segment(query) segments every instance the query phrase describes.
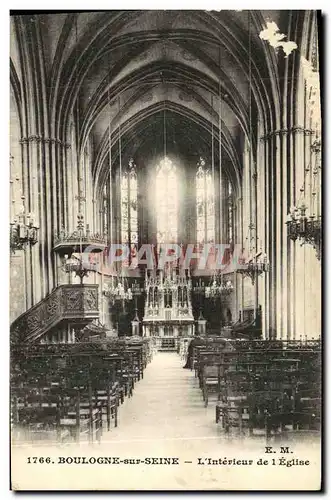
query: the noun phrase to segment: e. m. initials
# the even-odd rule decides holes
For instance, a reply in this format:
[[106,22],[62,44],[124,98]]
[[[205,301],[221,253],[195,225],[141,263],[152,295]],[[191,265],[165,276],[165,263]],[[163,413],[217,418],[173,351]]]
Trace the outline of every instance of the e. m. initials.
[[294,452],[292,451],[291,451],[289,447],[280,446],[279,450],[275,450],[272,446],[266,446],[265,449],[265,453],[278,453],[276,452],[283,454],[289,454]]

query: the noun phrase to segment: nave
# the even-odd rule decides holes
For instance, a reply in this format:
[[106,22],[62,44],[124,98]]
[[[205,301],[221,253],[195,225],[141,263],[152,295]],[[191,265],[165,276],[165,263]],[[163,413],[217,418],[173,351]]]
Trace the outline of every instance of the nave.
[[[116,10],[112,11],[14,13],[11,18],[10,73],[10,337],[11,363],[10,384],[13,456],[13,471],[32,488],[125,489],[255,487],[256,474],[241,469],[239,485],[237,466],[204,467],[196,463],[199,457],[243,459],[254,447],[254,457],[263,456],[265,445],[300,436],[293,450],[297,453],[304,436],[319,436],[321,424],[321,371],[322,147],[319,47],[323,31],[319,10],[222,10],[218,11]],[[69,463],[57,473],[39,461],[41,474],[26,461],[35,454],[39,457],[78,456],[179,458],[181,465],[123,465],[87,468]],[[288,468],[293,488],[314,477],[312,471]],[[264,468],[268,488],[288,485],[278,474]],[[298,458],[312,457],[304,451]]]
[[[262,437],[265,441],[295,438],[301,440],[304,435],[313,436],[319,433],[321,418],[320,404],[321,346],[319,341],[294,341],[233,340],[221,338],[195,338],[189,341],[182,339],[176,351],[163,351],[157,339],[142,339],[138,337],[127,337],[126,339],[65,344],[41,344],[34,346],[16,346],[12,351],[11,399],[12,407],[13,442],[49,443],[86,442],[90,444],[104,440],[105,431],[112,432],[112,441],[122,438],[118,431],[123,425],[127,440],[148,437],[184,438],[188,429],[191,437],[198,438],[205,435],[200,426],[207,424],[206,437],[210,437],[210,421],[216,420],[227,438]],[[209,407],[214,408],[214,417],[206,412]],[[152,434],[151,427],[156,427],[156,436]],[[202,400],[205,413],[201,413]],[[137,428],[142,435],[136,435]]]
[[[50,469],[44,466],[38,487],[48,489],[61,485],[62,489],[91,489],[91,477],[89,471],[93,470],[93,483],[101,488],[155,490],[234,489],[257,488],[255,462],[260,456],[265,459],[265,437],[253,440],[226,435],[219,424],[215,424],[215,402],[213,397],[206,408],[194,369],[183,369],[184,360],[176,352],[154,352],[153,358],[144,371],[144,376],[135,385],[132,397],[126,398],[120,407],[117,427],[112,426],[111,430],[103,433],[101,441],[92,443],[81,441],[79,445],[67,444],[50,447],[34,448],[34,455],[49,455],[55,461],[62,457],[63,462],[77,456],[78,460],[102,457],[119,458],[122,463],[101,466],[74,464],[66,462],[67,466],[59,471],[61,477],[50,474]],[[287,481],[290,476],[309,489],[314,482],[311,475],[302,476],[302,467],[284,467],[276,469],[272,477],[266,472],[265,478],[259,478],[259,487],[270,489],[279,487],[279,481]],[[12,452],[16,462],[25,468],[27,457],[32,448],[14,447]],[[309,457],[315,465],[319,466],[319,440],[309,440]],[[307,443],[295,443],[295,456],[304,457],[307,452]],[[172,465],[161,464],[160,459],[176,459]],[[26,475],[27,489],[32,478]],[[213,465],[207,462],[208,458],[214,460]],[[124,460],[131,460],[130,464],[124,464]],[[152,466],[153,458],[158,462]]]

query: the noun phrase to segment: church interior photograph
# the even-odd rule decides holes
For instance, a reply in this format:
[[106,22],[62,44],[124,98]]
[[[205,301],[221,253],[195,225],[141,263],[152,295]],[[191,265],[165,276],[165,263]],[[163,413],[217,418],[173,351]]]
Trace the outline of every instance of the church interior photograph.
[[11,439],[13,448],[27,444],[109,443],[129,439],[185,439],[198,449],[200,437],[216,446],[228,439],[267,443],[279,440],[319,443],[321,427],[322,193],[322,145],[320,79],[321,14],[313,10],[117,10],[109,11],[10,12],[10,363]]

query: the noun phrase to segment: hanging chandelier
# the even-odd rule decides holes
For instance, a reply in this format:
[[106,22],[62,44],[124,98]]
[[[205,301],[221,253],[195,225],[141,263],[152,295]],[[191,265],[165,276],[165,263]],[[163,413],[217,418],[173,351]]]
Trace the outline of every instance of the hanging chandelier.
[[38,240],[38,235],[39,227],[35,221],[35,217],[33,213],[25,213],[24,202],[24,195],[21,198],[23,202],[22,209],[19,215],[14,217],[10,225],[10,249],[13,254],[17,250],[23,250],[27,244],[31,246],[36,244]]
[[[86,203],[87,187],[84,188],[83,178],[86,173],[87,168],[81,161],[77,161],[77,186],[78,192],[74,199],[77,200],[77,223],[76,230],[71,230],[65,227],[60,227],[58,231],[54,234],[53,249],[54,252],[65,258],[64,268],[67,273],[75,272],[81,279],[88,275],[84,273],[84,269],[93,270],[93,267],[84,262],[82,256],[86,249],[92,253],[98,253],[103,251],[107,245],[107,236],[106,232],[102,233],[91,231],[88,223],[85,224],[83,212],[85,212],[83,204]],[[80,123],[79,104],[80,98],[80,94],[78,86],[77,77],[74,85],[77,87],[77,96],[75,104],[75,109],[76,120],[78,124]],[[75,252],[78,247],[80,254],[80,259],[76,258],[71,259],[71,255]],[[78,31],[78,20],[76,16],[76,24],[75,28],[76,34],[76,48],[78,43],[78,39],[77,35]],[[81,145],[77,144],[76,147],[78,153]],[[78,263],[79,259],[82,263]]]
[[[65,253],[64,258],[64,263],[63,267],[65,272],[68,274],[76,273],[74,275],[80,278],[80,284],[83,284],[84,277],[87,277],[90,271],[96,271],[97,264],[89,262],[89,260],[84,261],[83,256],[84,249],[86,245],[90,240],[89,235],[89,229],[87,224],[85,229],[84,218],[82,214],[77,214],[77,230],[74,234],[72,242],[65,247],[70,251],[70,255]],[[77,246],[79,249],[79,257],[72,255]]]
[[[244,278],[247,277],[251,278],[252,285],[257,284],[257,278],[264,273],[269,271],[270,264],[267,255],[261,250],[257,251],[258,245],[257,226],[253,222],[252,217],[253,213],[252,202],[250,198],[250,205],[249,209],[250,213],[250,222],[248,226],[248,234],[246,238],[246,242],[248,246],[248,257],[245,257],[245,249],[243,249],[242,257],[239,262],[239,266],[236,270],[237,273],[242,274]],[[257,175],[256,166],[254,169],[254,164],[252,154],[253,135],[252,128],[252,67],[251,44],[251,20],[249,11],[248,10],[249,38],[249,59],[248,63],[249,67],[249,90],[248,88],[249,102],[249,171],[253,182],[255,199],[256,204],[257,206]],[[257,210],[255,210],[255,221],[257,221]]]
[[264,273],[269,271],[269,267],[270,265],[266,254],[262,254],[262,251],[251,257],[246,261],[240,264],[242,267],[237,268],[237,272],[245,277],[250,277],[253,285],[256,281],[256,278]]
[[[38,240],[38,235],[39,227],[35,219],[35,215],[31,212],[26,214],[25,203],[25,196],[21,195],[22,205],[18,214],[15,213],[15,189],[14,182],[11,178],[10,183],[10,192],[12,208],[11,210],[13,218],[10,223],[10,251],[14,254],[16,250],[23,250],[28,245],[32,246],[36,244]],[[10,154],[10,168],[12,171],[12,164],[13,156]],[[15,181],[19,181],[18,176]]]
[[[303,186],[300,190],[300,196],[297,205],[291,208],[287,216],[286,224],[288,237],[293,241],[299,240],[301,245],[308,244],[312,245],[316,252],[316,255],[319,261],[321,257],[321,241],[322,237],[321,228],[322,224],[321,217],[319,210],[320,186],[319,187],[321,165],[320,162],[321,144],[321,140],[317,140],[312,143],[311,150],[315,164],[313,168],[309,165],[305,170],[305,180]],[[312,180],[311,184],[310,201],[306,200],[306,191],[307,179],[311,176]]]
[[76,276],[80,278],[80,283],[83,284],[83,281],[84,277],[88,276],[88,271],[92,270],[92,266],[84,264],[82,260],[83,259],[72,256],[70,257],[67,255],[65,255],[64,269],[66,273],[71,274],[71,273],[75,273],[75,277]]
[[225,282],[222,277],[217,274],[214,274],[211,281],[210,285],[206,286],[204,290],[205,297],[213,299],[221,298],[230,294],[234,289],[232,281],[228,278]]
[[133,298],[133,291],[129,286],[127,280],[121,276],[117,277],[112,276],[110,282],[104,285],[103,295],[109,298],[113,305],[117,301],[131,301]]
[[257,277],[268,271],[270,266],[268,258],[266,254],[261,250],[257,252],[256,247],[255,240],[257,240],[256,236],[256,232],[255,225],[251,222],[249,225],[249,236],[246,237],[246,241],[248,241],[249,249],[249,257],[244,257],[245,249],[243,249],[243,256],[240,261],[236,272],[243,275],[243,277],[249,277],[254,285],[256,282]]
[[[84,194],[82,186],[83,179],[81,162],[78,160],[77,169],[77,180],[78,194],[74,197],[78,202],[77,225],[77,230],[70,234],[65,228],[61,229],[54,239],[54,245],[53,250],[61,255],[65,253],[64,258],[63,270],[70,276],[73,272],[80,280],[80,285],[83,285],[84,278],[87,277],[90,271],[96,271],[96,263],[90,263],[87,253],[87,259],[83,259],[84,253],[88,248],[90,252],[101,252],[106,246],[106,235],[96,234],[92,235],[90,231],[89,224],[85,224],[83,212],[83,207],[82,203],[86,201],[86,187]],[[76,117],[78,126],[80,122],[79,109],[79,89],[78,87],[76,105]],[[76,47],[78,46],[78,18],[76,17],[75,29]],[[77,247],[79,250],[79,258],[75,254]],[[76,78],[75,86],[78,83]]]
[[140,286],[139,281],[134,279],[130,287],[128,278],[122,275],[118,276],[111,276],[110,281],[104,284],[103,295],[109,298],[113,304],[117,301],[130,301],[137,298],[139,296],[144,292],[144,288]]
[[[131,300],[141,294],[143,290],[138,281],[134,281],[130,287],[128,279],[123,273],[122,267],[118,272],[116,276],[111,276],[109,281],[104,284],[103,293],[105,297],[109,298],[112,304],[118,301],[126,302]],[[109,177],[110,193],[112,193],[112,156],[111,125],[110,112],[109,114],[109,127],[108,131],[109,135]],[[122,161],[121,138],[121,128],[119,123],[118,127],[119,155],[119,185],[122,186]],[[113,240],[113,235],[112,196],[110,196],[110,213],[109,222],[110,228],[109,235],[110,245]],[[133,164],[133,160],[129,160],[129,168],[132,168]],[[118,97],[119,112],[120,110],[120,95]],[[111,105],[109,92],[108,95],[109,107]]]

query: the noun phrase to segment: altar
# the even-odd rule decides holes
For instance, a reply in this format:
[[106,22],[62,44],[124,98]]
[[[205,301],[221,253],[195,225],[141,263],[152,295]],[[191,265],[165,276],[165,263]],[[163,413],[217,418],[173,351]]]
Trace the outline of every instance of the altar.
[[143,322],[143,336],[164,339],[158,343],[159,347],[165,346],[169,348],[176,348],[177,344],[176,339],[183,337],[190,337],[194,335],[194,319],[192,311],[191,296],[192,283],[188,270],[183,270],[180,272],[176,269],[167,268],[165,271],[161,270],[146,271],[145,280],[146,299]]

